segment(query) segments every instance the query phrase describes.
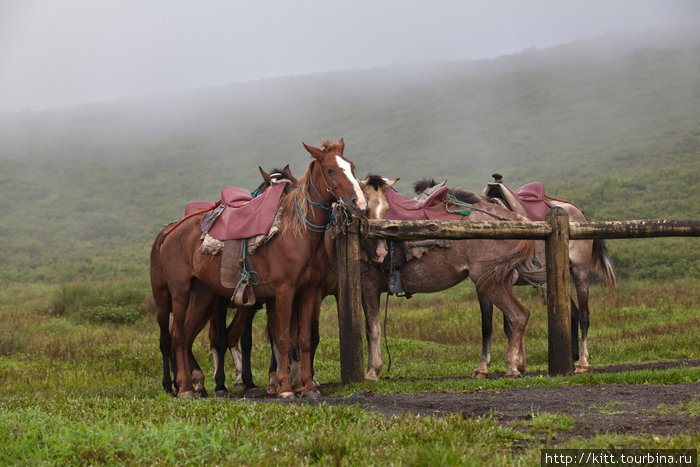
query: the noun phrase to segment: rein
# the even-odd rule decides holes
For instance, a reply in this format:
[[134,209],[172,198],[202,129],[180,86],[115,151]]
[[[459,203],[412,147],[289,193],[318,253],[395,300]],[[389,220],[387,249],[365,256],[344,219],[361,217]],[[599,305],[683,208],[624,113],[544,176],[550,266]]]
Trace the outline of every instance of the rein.
[[[446,194],[447,198],[450,198],[445,201],[445,208],[446,212],[450,213],[459,214],[466,217],[466,216],[470,215],[471,211],[477,211],[486,214],[495,218],[499,220],[507,220],[507,219],[492,213],[486,210],[474,207],[474,205],[458,200],[454,195]],[[451,205],[464,207],[467,209],[450,209],[449,206]]]

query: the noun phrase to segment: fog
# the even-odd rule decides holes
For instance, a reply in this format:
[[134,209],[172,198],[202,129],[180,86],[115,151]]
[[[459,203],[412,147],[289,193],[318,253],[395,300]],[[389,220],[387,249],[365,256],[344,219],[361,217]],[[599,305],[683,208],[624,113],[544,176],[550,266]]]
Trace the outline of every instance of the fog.
[[551,0],[468,2],[449,0],[334,1],[306,0],[219,1],[159,0],[63,0],[57,3],[40,0],[0,0],[0,110],[40,110],[136,96],[144,96],[281,76],[313,74],[328,71],[366,69],[396,65],[494,57],[622,31],[687,28],[700,26],[700,3],[695,0]]

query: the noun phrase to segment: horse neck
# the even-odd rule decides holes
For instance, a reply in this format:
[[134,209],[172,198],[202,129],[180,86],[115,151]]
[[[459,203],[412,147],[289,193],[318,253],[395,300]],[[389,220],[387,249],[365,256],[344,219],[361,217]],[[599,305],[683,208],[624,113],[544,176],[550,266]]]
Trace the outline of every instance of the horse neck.
[[329,223],[330,217],[330,196],[324,198],[326,184],[318,170],[314,170],[315,160],[310,165],[305,175],[300,179],[298,184],[287,196],[284,209],[285,223],[286,228],[299,238],[322,239],[324,232],[321,228]]

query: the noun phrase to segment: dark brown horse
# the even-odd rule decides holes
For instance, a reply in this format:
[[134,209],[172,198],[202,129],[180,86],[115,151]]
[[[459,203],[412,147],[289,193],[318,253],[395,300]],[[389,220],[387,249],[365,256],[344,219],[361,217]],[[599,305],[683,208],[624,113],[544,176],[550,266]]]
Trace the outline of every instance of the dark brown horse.
[[[152,247],[150,272],[152,289],[155,300],[157,321],[160,328],[160,347],[163,364],[163,375],[162,384],[165,391],[169,393],[173,391],[173,381],[176,374],[176,367],[172,354],[171,335],[170,331],[172,306],[170,293],[165,276],[165,272],[161,266],[160,245],[171,226],[165,226],[157,236]],[[209,334],[212,352],[215,362],[223,360],[226,349],[226,337],[223,333],[229,300],[214,293],[197,283],[191,294],[190,300],[196,316],[202,316],[210,314],[210,329]],[[287,181],[292,185],[296,185],[297,181],[292,175],[288,165],[283,169],[272,169],[269,174],[259,167],[263,181],[253,193],[257,195],[263,193],[271,184],[280,181]],[[204,376],[190,348],[190,361],[192,372],[193,384],[196,392],[202,395],[207,395],[204,386]],[[216,394],[221,397],[226,393],[225,378],[222,367],[215,365]],[[199,202],[200,205],[210,205],[210,203]],[[171,378],[171,367],[174,376]]]
[[[441,291],[456,285],[469,277],[475,284],[478,291],[486,296],[503,311],[513,331],[509,339],[509,345],[505,358],[507,369],[506,376],[513,377],[520,375],[525,369],[525,353],[523,345],[523,336],[530,313],[516,298],[513,292],[512,280],[516,271],[522,276],[529,277],[530,262],[534,248],[534,241],[489,240],[471,239],[450,241],[449,246],[435,246],[425,249],[420,256],[410,259],[401,267],[400,272],[404,290],[409,293],[423,293]],[[381,330],[379,323],[380,294],[389,290],[389,273],[382,268],[375,266],[366,271],[363,278],[364,299],[363,304],[366,317],[366,329],[369,352],[366,380],[377,380],[383,365],[380,346]],[[465,221],[495,221],[494,215],[501,219],[517,220],[521,217],[496,204],[478,201],[476,207]]]
[[[614,266],[602,238],[593,240],[570,240],[569,245],[569,257],[571,278],[576,290],[577,301],[571,300],[572,314],[572,350],[574,360],[578,360],[575,373],[587,372],[590,367],[587,340],[589,326],[589,274],[596,267],[605,278],[608,288],[614,292],[617,279]],[[491,356],[490,351],[491,345],[493,304],[485,294],[478,293],[482,320],[482,362],[474,377],[486,377]],[[550,205],[562,207],[566,211],[571,221],[581,222],[589,220],[578,207],[571,203],[549,198]],[[416,199],[422,199],[445,184],[426,179],[418,181],[414,184]],[[545,246],[544,241],[535,241],[535,255],[542,267],[546,267],[544,250]],[[451,189],[450,193],[468,203],[474,202],[473,198],[469,198],[462,189]],[[511,331],[504,315],[504,328],[507,337]],[[579,324],[581,331],[580,353],[579,351],[578,332]],[[529,285],[525,282],[518,281],[515,285]],[[484,190],[480,199],[486,199],[483,195],[488,190]]]
[[[325,141],[321,149],[303,144],[312,157],[306,172],[295,189],[281,197],[282,216],[280,232],[249,258],[251,268],[259,274],[260,284],[253,287],[257,301],[275,300],[274,312],[268,312],[268,320],[271,324],[272,336],[279,350],[278,393],[280,397],[293,397],[289,376],[289,356],[291,348],[291,336],[292,308],[296,306],[299,331],[300,371],[303,384],[303,395],[317,395],[318,391],[312,383],[310,356],[311,350],[312,319],[318,312],[323,292],[323,283],[329,271],[323,237],[330,220],[330,202],[342,202],[352,214],[362,214],[366,208],[366,202],[354,174],[354,165],[343,156],[344,144],[342,138],[337,144]],[[221,257],[202,254],[199,224],[202,216],[193,216],[168,233],[160,247],[160,260],[172,301],[172,343],[176,359],[178,396],[190,396],[194,393],[188,350],[199,329],[188,324],[202,321],[192,310],[190,291],[200,285],[225,298],[231,298],[233,289],[220,283]]]

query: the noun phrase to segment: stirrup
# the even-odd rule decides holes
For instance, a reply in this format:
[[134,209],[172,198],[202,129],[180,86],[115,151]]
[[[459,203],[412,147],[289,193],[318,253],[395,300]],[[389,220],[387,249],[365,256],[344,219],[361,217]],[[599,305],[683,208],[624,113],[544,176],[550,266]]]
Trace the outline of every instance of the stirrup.
[[404,291],[400,274],[400,271],[397,270],[392,272],[389,277],[389,291],[394,294],[400,293]]
[[251,306],[255,305],[256,301],[253,286],[247,281],[242,281],[237,285],[235,291],[234,289],[233,297],[231,302],[233,306]]

